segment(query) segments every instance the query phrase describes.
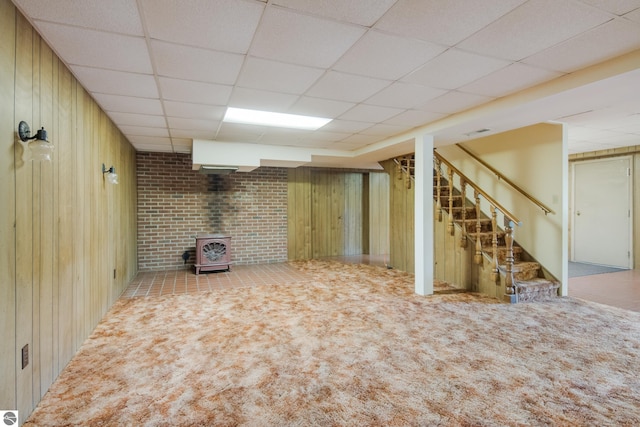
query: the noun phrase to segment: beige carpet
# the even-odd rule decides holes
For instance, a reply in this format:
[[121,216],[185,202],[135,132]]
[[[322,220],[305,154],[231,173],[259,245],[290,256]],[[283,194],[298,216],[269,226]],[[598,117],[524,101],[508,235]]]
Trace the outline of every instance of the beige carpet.
[[335,262],[307,262],[295,264],[315,278],[312,282],[216,291],[209,293],[138,298],[118,301],[60,376],[29,419],[27,425],[154,426],[228,425],[267,426],[467,426],[578,425],[583,426],[640,425],[640,314],[567,298],[547,303],[507,305],[474,295],[453,293],[424,297],[414,295],[411,276],[378,267],[339,264]]

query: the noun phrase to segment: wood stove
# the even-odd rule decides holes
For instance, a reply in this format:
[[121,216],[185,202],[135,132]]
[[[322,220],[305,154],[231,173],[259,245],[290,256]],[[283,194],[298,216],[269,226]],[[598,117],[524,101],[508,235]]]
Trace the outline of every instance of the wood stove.
[[231,261],[231,237],[218,234],[202,235],[196,237],[196,254],[195,273],[196,275],[203,271],[225,270],[230,271]]

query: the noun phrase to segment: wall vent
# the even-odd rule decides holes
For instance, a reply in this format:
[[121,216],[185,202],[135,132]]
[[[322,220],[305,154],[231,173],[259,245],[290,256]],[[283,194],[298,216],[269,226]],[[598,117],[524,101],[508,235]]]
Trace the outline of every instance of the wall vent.
[[238,170],[238,167],[232,166],[224,166],[206,165],[202,165],[199,170],[201,174],[212,175],[223,175],[232,173]]

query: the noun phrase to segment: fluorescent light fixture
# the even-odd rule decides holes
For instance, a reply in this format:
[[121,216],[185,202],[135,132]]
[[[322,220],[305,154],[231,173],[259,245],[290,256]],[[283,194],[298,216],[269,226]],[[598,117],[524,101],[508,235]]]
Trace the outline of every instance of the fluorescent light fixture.
[[333,119],[271,112],[228,107],[223,121],[227,122],[290,128],[311,130],[315,130],[323,126]]

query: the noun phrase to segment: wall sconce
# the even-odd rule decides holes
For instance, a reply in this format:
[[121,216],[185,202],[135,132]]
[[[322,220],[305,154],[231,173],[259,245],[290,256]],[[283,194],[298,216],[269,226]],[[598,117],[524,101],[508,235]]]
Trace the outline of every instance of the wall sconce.
[[102,172],[103,174],[107,173],[107,181],[112,184],[118,184],[118,175],[116,174],[114,166],[112,166],[108,169],[106,168],[104,162],[102,165]]
[[25,121],[21,121],[18,126],[18,136],[22,142],[31,141],[27,144],[30,150],[32,161],[51,161],[51,156],[54,146],[53,144],[47,141],[47,131],[43,128],[39,129],[35,136],[31,136],[29,126]]

